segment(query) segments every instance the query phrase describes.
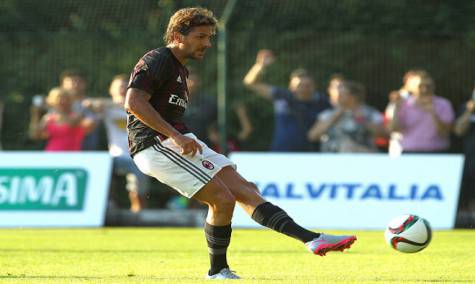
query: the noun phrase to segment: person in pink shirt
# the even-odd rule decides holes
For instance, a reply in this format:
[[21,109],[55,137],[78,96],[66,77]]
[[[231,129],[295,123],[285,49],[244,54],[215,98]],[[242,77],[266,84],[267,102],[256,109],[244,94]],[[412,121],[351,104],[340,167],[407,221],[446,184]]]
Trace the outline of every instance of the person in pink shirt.
[[82,141],[87,133],[92,129],[94,123],[90,119],[84,118],[79,114],[72,111],[72,98],[64,89],[57,87],[48,92],[47,103],[52,110],[44,115],[40,120],[34,111],[30,126],[30,136],[36,140],[47,139],[45,151],[80,151]]
[[434,95],[435,86],[434,81],[428,73],[424,71],[419,71],[414,74],[414,87],[412,91],[412,95],[405,100],[397,100],[395,108],[394,117],[390,124],[390,131],[399,131],[402,135],[401,145],[404,152],[443,152],[447,151],[450,145],[449,137],[454,119],[454,112],[450,102],[447,99]]

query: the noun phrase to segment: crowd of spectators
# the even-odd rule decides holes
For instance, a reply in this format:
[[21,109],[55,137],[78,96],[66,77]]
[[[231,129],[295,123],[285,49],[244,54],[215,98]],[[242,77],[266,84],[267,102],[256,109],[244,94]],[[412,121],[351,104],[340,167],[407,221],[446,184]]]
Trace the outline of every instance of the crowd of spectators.
[[29,135],[31,139],[36,141],[45,140],[44,150],[52,152],[85,151],[101,150],[100,143],[101,130],[105,128],[105,135],[107,139],[108,150],[113,160],[113,177],[111,181],[110,201],[109,205],[115,208],[118,194],[115,188],[120,188],[117,182],[118,178],[124,177],[131,211],[138,212],[144,207],[150,179],[139,170],[128,153],[128,146],[126,124],[127,117],[123,107],[129,77],[123,73],[112,78],[107,97],[93,98],[87,96],[87,82],[84,75],[77,71],[65,71],[60,75],[59,86],[51,89],[46,97],[35,96],[30,110],[30,118]]
[[314,124],[308,132],[307,137],[309,141],[321,141],[321,152],[378,152],[375,142],[377,135],[384,135],[386,131],[383,124],[383,118],[380,112],[373,108],[365,104],[365,91],[364,86],[356,82],[350,81],[343,81],[339,87],[339,91],[338,97],[333,104],[333,108],[324,111],[318,115]]
[[[297,69],[290,73],[288,87],[275,86],[262,78],[267,69],[277,59],[271,50],[260,50],[257,54],[255,63],[244,76],[243,83],[252,93],[261,97],[272,104],[274,114],[273,135],[269,147],[269,151],[299,152],[368,153],[387,152],[394,157],[408,153],[449,153],[451,139],[462,139],[465,159],[462,187],[461,206],[475,210],[475,88],[472,96],[456,112],[448,99],[437,94],[435,81],[426,70],[410,70],[403,75],[401,88],[389,92],[387,106],[383,112],[379,111],[366,100],[366,88],[362,83],[346,78],[341,73],[330,75],[325,93],[318,92],[313,76],[306,69]],[[82,73],[75,71],[66,71],[61,74],[58,86],[51,89],[45,99],[35,96],[31,108],[29,133],[30,139],[46,141],[44,151],[84,151],[99,150],[101,126],[104,130],[110,155],[113,159],[114,178],[124,177],[130,203],[130,211],[137,212],[146,206],[146,198],[150,181],[136,167],[127,151],[126,116],[123,105],[128,79],[127,75],[121,74],[112,78],[107,97],[93,98],[87,96],[87,81]],[[220,151],[220,134],[218,130],[216,97],[208,94],[202,87],[201,78],[196,70],[191,69],[187,82],[190,100],[184,119],[190,129],[215,150]],[[227,151],[247,150],[241,147],[253,133],[254,127],[246,105],[242,103],[235,103],[230,109],[238,122],[237,131],[228,133]],[[0,114],[3,107],[0,101]]]
[[267,67],[275,61],[275,55],[269,50],[262,50],[257,53],[256,61],[244,78],[243,82],[252,92],[273,103],[274,113],[274,131],[272,140],[270,150],[283,152],[294,151],[304,152],[318,150],[318,146],[314,148],[312,144],[307,138],[307,133],[314,122],[317,115],[323,111],[331,107],[327,97],[317,92],[314,80],[307,70],[303,69],[296,69],[290,75],[288,88],[277,87],[262,81],[261,78]]
[[[277,59],[270,50],[260,50],[257,55],[256,61],[245,76],[243,82],[252,92],[273,102],[274,112],[274,133],[270,149],[272,151],[308,151],[357,153],[358,152],[387,152],[392,156],[410,153],[422,154],[427,153],[450,153],[451,138],[458,137],[463,139],[465,160],[461,196],[461,207],[475,210],[475,89],[471,98],[466,102],[457,115],[449,100],[436,94],[436,85],[430,74],[424,70],[409,70],[403,77],[402,87],[389,93],[387,106],[384,112],[380,112],[365,101],[365,85],[346,78],[341,74],[335,74],[330,77],[326,96],[317,92],[313,78],[307,71],[300,69],[291,73],[288,88],[280,88],[261,81],[261,77],[267,67]],[[320,147],[312,147],[316,141]]]

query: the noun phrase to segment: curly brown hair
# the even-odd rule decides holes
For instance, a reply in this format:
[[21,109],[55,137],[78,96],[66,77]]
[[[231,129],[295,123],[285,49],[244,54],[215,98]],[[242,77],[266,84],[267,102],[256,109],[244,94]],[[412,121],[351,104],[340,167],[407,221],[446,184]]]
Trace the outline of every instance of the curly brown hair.
[[216,29],[217,20],[214,16],[212,11],[201,7],[193,7],[191,8],[184,8],[177,11],[170,19],[164,38],[165,43],[168,44],[172,43],[173,39],[173,34],[177,32],[183,35],[187,35],[193,27],[202,26],[211,26]]

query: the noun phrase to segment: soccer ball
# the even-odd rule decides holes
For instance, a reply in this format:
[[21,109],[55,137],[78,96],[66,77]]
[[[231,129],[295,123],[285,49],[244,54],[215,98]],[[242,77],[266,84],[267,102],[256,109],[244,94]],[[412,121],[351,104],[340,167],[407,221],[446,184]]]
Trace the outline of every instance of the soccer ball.
[[390,221],[385,231],[385,238],[387,243],[395,249],[401,252],[408,253],[414,253],[422,250],[428,246],[432,237],[432,231],[429,222],[423,218],[413,215],[407,214],[405,215],[399,216]]

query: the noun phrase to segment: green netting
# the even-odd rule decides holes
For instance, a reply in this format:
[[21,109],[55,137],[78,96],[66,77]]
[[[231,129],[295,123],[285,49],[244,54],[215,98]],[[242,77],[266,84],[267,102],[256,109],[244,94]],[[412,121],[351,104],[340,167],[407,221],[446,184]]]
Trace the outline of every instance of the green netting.
[[[259,48],[270,48],[276,53],[278,59],[264,78],[275,85],[286,86],[290,71],[298,66],[308,68],[314,75],[320,91],[325,92],[328,76],[334,72],[340,72],[367,85],[369,103],[381,109],[385,106],[388,91],[399,87],[402,75],[407,69],[416,67],[427,69],[435,77],[438,94],[450,99],[456,108],[469,97],[475,78],[475,24],[472,17],[475,13],[474,1],[405,0],[389,1],[349,0],[334,1],[328,0],[238,0],[228,25],[228,91],[230,102],[243,101],[248,105],[255,130],[250,140],[243,148],[251,150],[266,150],[269,142],[272,122],[272,107],[266,102],[257,98],[242,86],[242,78],[253,63]],[[46,92],[58,83],[58,74],[65,69],[80,69],[88,75],[90,96],[105,96],[111,76],[118,73],[128,73],[137,60],[145,51],[162,45],[162,35],[170,15],[178,8],[197,4],[212,9],[219,18],[228,0],[195,1],[147,0],[85,0],[81,1],[63,0],[1,0],[0,5],[0,47],[2,84],[0,84],[0,97],[6,105],[2,142],[5,149],[30,149],[38,147],[27,139],[28,108],[33,95]],[[216,63],[217,51],[214,47],[203,62],[193,64],[203,77],[203,89],[216,96]],[[236,132],[235,119],[230,112],[230,133]]]

